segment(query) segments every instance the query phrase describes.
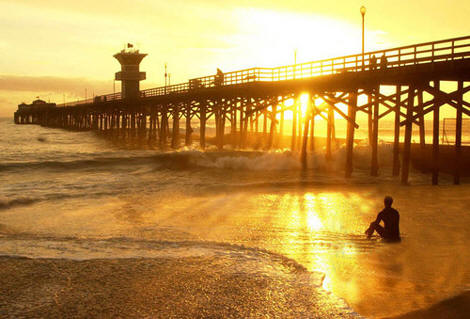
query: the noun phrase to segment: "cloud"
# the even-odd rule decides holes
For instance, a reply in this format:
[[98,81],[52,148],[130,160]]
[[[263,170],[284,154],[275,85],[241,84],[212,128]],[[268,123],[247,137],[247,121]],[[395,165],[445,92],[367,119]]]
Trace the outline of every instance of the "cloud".
[[[0,75],[0,117],[10,117],[17,108],[17,105],[22,102],[30,103],[38,96],[46,100],[50,100],[51,102],[62,103],[64,98],[68,101],[84,98],[85,88],[87,89],[88,97],[91,97],[94,92],[97,95],[112,93],[113,89],[113,85],[112,81],[106,81],[92,80],[84,78],[69,78],[53,76],[38,76],[8,75]],[[116,90],[120,91],[120,85],[116,82]]]
[[[16,109],[18,104],[22,102],[31,103],[38,95],[43,99],[58,103],[65,101],[74,101],[78,99],[83,99],[85,94],[85,89],[87,89],[87,97],[90,98],[93,94],[98,95],[108,94],[113,92],[113,80],[106,81],[83,78],[72,78],[53,76],[30,76],[20,75],[0,74],[0,117],[9,117]],[[158,85],[151,82],[146,82],[141,89],[155,87]],[[121,88],[121,83],[116,81],[116,92],[119,92]]]
[[18,91],[39,92],[64,93],[81,95],[85,89],[89,89],[91,94],[92,90],[96,92],[105,92],[110,93],[112,90],[112,81],[106,81],[92,80],[84,78],[67,78],[51,76],[32,76],[10,75],[0,75],[0,89],[3,91]]

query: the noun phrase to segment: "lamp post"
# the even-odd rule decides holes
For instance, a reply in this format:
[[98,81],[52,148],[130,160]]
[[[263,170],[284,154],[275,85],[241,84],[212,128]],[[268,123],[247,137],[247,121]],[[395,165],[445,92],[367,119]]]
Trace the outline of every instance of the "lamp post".
[[364,19],[366,11],[366,9],[363,5],[362,7],[361,5],[360,12],[362,16],[362,71],[364,71]]

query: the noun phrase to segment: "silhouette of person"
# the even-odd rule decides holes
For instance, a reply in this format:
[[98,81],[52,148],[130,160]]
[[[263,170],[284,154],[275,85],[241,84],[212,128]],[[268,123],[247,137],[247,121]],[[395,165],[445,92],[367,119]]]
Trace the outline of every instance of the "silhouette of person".
[[[376,220],[370,224],[369,228],[365,232],[365,233],[369,239],[375,231],[384,239],[388,241],[400,241],[399,224],[399,212],[393,208],[391,206],[393,202],[393,198],[387,195],[384,199],[384,203],[385,207],[377,216]],[[382,220],[385,226],[379,225]]]
[[377,59],[375,55],[372,55],[370,58],[370,70],[375,70],[377,67]]
[[217,67],[217,72],[215,78],[215,85],[218,86],[222,85],[224,82],[224,73],[218,68]]
[[388,64],[387,57],[385,55],[385,53],[384,53],[381,58],[380,63],[381,70],[382,69],[386,69],[387,67],[387,62]]

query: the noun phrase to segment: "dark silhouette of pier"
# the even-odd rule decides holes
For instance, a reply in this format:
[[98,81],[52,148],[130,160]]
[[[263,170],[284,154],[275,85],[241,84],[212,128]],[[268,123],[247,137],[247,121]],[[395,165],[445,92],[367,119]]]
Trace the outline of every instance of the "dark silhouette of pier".
[[[389,114],[394,114],[393,176],[401,175],[402,184],[408,183],[411,152],[411,141],[413,126],[419,130],[420,145],[425,148],[425,126],[424,115],[433,113],[433,137],[430,163],[433,184],[438,184],[439,164],[439,112],[442,105],[450,105],[456,112],[454,182],[460,183],[462,152],[462,115],[470,116],[470,102],[464,100],[464,94],[470,91],[470,85],[465,85],[465,81],[470,81],[470,36],[466,36],[341,57],[273,68],[254,68],[225,73],[219,70],[217,74],[193,79],[183,83],[139,91],[138,82],[145,78],[145,73],[139,71],[138,65],[145,55],[135,51],[123,51],[115,56],[123,66],[115,78],[123,83],[122,92],[94,97],[86,100],[56,105],[22,105],[14,115],[15,123],[40,125],[73,129],[89,129],[114,132],[125,130],[145,131],[148,136],[162,145],[169,143],[175,148],[180,145],[180,120],[185,119],[184,139],[187,146],[192,143],[192,120],[199,119],[199,140],[201,148],[206,148],[206,133],[207,121],[211,119],[215,122],[215,144],[222,150],[226,138],[225,129],[229,123],[231,143],[238,147],[244,148],[249,132],[259,132],[260,120],[267,149],[272,146],[274,136],[283,132],[285,111],[292,112],[292,149],[300,148],[302,162],[306,164],[306,152],[315,150],[315,116],[319,116],[327,122],[326,157],[331,159],[332,143],[334,136],[334,115],[339,114],[347,123],[345,175],[349,178],[353,171],[353,147],[357,112],[365,112],[368,117],[369,142],[371,146],[371,175],[378,175],[378,137],[379,120]],[[310,100],[306,114],[302,114],[298,102],[286,107],[284,101],[291,99],[297,100],[302,93],[309,93]],[[441,81],[453,81],[458,88],[449,94],[440,89]],[[394,86],[393,93],[385,94],[379,89],[383,86]],[[404,144],[400,146],[400,126],[405,126]],[[343,112],[338,105],[347,105],[347,112]],[[365,96],[366,103],[360,103],[359,96]],[[314,105],[319,98],[322,105]]]

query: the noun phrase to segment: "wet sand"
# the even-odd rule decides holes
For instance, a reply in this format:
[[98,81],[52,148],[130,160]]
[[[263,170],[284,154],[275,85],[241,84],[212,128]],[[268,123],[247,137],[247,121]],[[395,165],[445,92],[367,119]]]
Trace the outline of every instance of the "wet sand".
[[260,273],[248,273],[237,272],[237,267],[228,260],[224,260],[216,265],[208,259],[203,257],[177,258],[109,259],[85,260],[81,261],[65,259],[35,259],[11,257],[0,257],[0,317],[5,318],[156,318],[336,318],[350,318],[355,317],[350,310],[339,307],[333,296],[310,284],[309,273],[304,271],[289,273],[277,276]]
[[441,319],[445,318],[454,319],[464,319],[469,318],[470,314],[470,292],[466,292],[452,298],[447,299],[432,306],[426,309],[410,312],[410,313],[395,317],[392,319]]

